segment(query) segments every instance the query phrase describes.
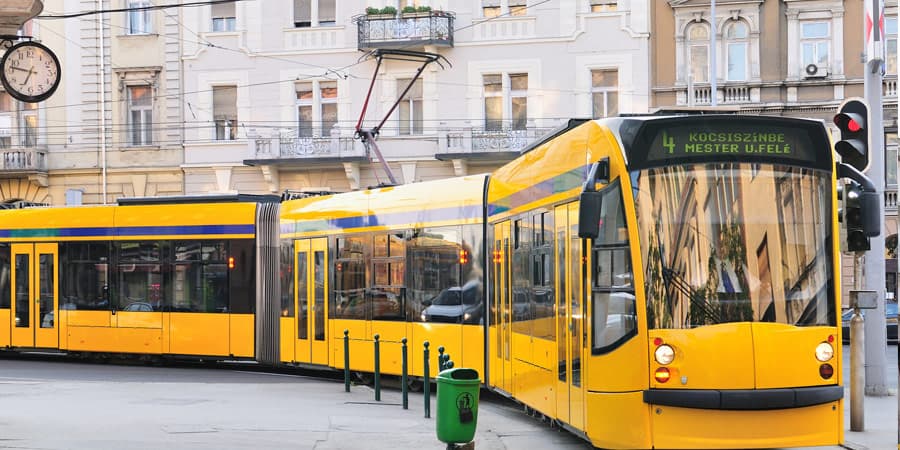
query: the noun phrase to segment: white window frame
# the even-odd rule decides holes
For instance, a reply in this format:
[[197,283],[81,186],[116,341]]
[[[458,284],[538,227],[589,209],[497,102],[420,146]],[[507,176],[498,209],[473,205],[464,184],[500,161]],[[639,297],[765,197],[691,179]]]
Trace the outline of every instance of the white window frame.
[[[211,6],[211,32],[232,32],[236,30],[236,7],[234,3],[225,3]],[[228,9],[228,11],[224,13],[216,13],[216,7]]]
[[[153,29],[152,26],[152,19],[151,10],[131,10],[125,15],[126,19],[126,32],[130,35],[136,35],[151,34]],[[127,8],[139,8],[152,6],[150,0],[128,0],[127,4]]]
[[[725,71],[726,81],[738,81],[743,82],[749,80],[750,48],[750,27],[744,20],[730,20],[725,27],[725,67]],[[743,46],[742,59],[743,73],[738,75],[737,77],[733,77],[730,68],[732,64],[732,56],[731,49],[738,46]],[[744,27],[745,33],[744,37],[729,38],[728,34],[735,26],[740,26]]]
[[[408,94],[402,99],[397,111],[398,121],[398,135],[419,135],[423,134],[424,130],[423,124],[424,120],[424,97],[423,93],[424,89],[424,82],[420,76],[410,90]],[[410,82],[412,78],[401,78],[397,80],[397,95],[400,95]],[[403,123],[403,119],[400,110],[405,106],[408,108],[409,116],[406,124]],[[416,120],[417,114],[422,118],[420,120]]]
[[[845,5],[844,0],[782,0],[786,6],[788,59],[787,80],[802,80],[807,78],[803,56],[801,41],[802,34],[801,27],[802,23],[815,22],[828,22],[830,41],[828,75],[839,78],[844,77],[844,27]],[[788,97],[790,102],[793,97],[789,88]]]
[[487,19],[500,16],[505,17],[521,17],[529,14],[528,4],[528,0],[481,0],[480,7],[482,17]]
[[[591,88],[591,93],[590,97],[591,105],[591,116],[595,115],[593,111],[594,99],[595,95],[602,95],[603,99],[603,113],[601,116],[592,118],[599,118],[610,117],[609,112],[609,93],[616,93],[616,111],[619,112],[619,85],[618,81],[619,77],[619,69],[615,67],[613,68],[595,68],[590,70]],[[593,76],[594,72],[616,72],[616,86],[593,86]]]
[[[706,60],[704,64],[705,68],[705,79],[699,80],[695,79],[691,80],[695,83],[709,83],[712,75],[710,60],[710,49],[708,36],[712,31],[709,23],[705,21],[693,23],[686,28],[686,46],[687,76],[693,76],[695,65],[693,54],[693,48],[700,48],[705,50]],[[707,39],[692,39],[690,36],[692,30],[697,27],[704,27],[707,31]]]
[[[898,73],[898,56],[897,52],[898,36],[898,27],[899,25],[896,10],[890,16],[886,10],[885,19],[885,65],[886,75],[896,76]],[[890,22],[893,22],[893,27],[890,27]],[[891,51],[891,47],[893,47],[893,51]]]
[[[325,26],[335,26],[337,18],[337,0],[293,0],[293,23],[295,28],[303,28]],[[303,3],[308,3],[310,9],[309,14],[309,22],[307,26],[306,21],[298,21],[298,10],[304,6]],[[335,16],[329,20],[323,20],[319,11],[329,3],[335,12]]]
[[[136,147],[153,145],[153,128],[154,120],[153,109],[154,105],[153,98],[153,86],[146,84],[132,84],[125,87],[126,103],[126,121],[127,145]],[[132,90],[136,88],[147,88],[150,101],[150,105],[135,105],[132,96]],[[141,117],[140,129],[137,135],[138,139],[136,139],[135,130],[136,125],[133,121],[133,112],[138,112]]]
[[[237,96],[238,91],[236,85],[221,85],[212,87],[213,103],[213,118],[214,122],[213,137],[214,140],[235,140],[237,137]],[[233,89],[235,94],[233,107],[234,111],[234,115],[230,117],[228,114],[221,114],[221,111],[216,111],[216,92],[228,88]],[[221,129],[221,138],[220,136]]]
[[[832,50],[831,48],[832,40],[831,25],[829,21],[821,20],[800,21],[800,54],[801,62],[804,66],[810,64],[823,65],[826,67],[830,66]],[[820,24],[825,26],[826,31],[825,36],[806,36],[804,33],[805,25],[813,25]],[[811,45],[813,50],[812,59],[807,58],[806,45]],[[819,52],[824,47],[826,53],[824,63],[820,62],[822,58]]]
[[[506,71],[504,72],[486,72],[482,74],[482,94],[485,99],[497,97],[502,97],[502,112],[500,120],[502,130],[517,130],[527,128],[528,116],[528,89],[512,89],[511,77],[519,75],[524,75],[530,80],[531,77],[527,71]],[[526,115],[522,120],[522,128],[516,128],[515,122],[517,118],[513,116],[513,108],[512,103],[514,98],[524,98]],[[499,75],[501,80],[501,89],[499,93],[495,92],[487,92],[484,88],[484,77]],[[486,104],[482,103],[483,126],[487,130],[488,121]]]
[[[324,105],[328,105],[332,104],[339,105],[339,85],[333,80],[311,80],[298,83],[294,86],[295,98],[299,87],[303,85],[310,85],[312,88],[313,99],[296,99],[295,108],[295,120],[298,137],[330,137],[332,129],[324,130],[323,113]],[[310,106],[312,110],[311,136],[302,136],[300,132],[300,127],[301,121],[299,109],[305,106]],[[323,84],[331,84],[333,83],[338,90],[338,95],[334,98],[323,98],[322,94]],[[338,118],[339,116],[339,106],[338,107]]]

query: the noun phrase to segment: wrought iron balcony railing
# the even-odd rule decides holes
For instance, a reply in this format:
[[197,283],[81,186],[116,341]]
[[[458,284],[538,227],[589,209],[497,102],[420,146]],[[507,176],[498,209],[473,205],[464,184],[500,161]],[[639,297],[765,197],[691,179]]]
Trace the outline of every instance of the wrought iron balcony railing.
[[302,159],[362,157],[366,155],[363,145],[353,138],[348,136],[342,136],[336,132],[326,137],[298,137],[295,132],[288,132],[275,137],[252,137],[248,139],[252,148],[252,153],[258,159]]
[[505,128],[498,130],[487,130],[476,127],[466,127],[458,129],[443,129],[439,136],[439,152],[449,154],[489,155],[490,153],[511,152],[518,152],[534,141],[553,129],[553,128],[536,127],[530,120],[524,129]]
[[377,14],[359,15],[353,18],[358,28],[358,49],[365,50],[383,48],[387,49],[396,48],[413,49],[427,45],[433,45],[443,47],[453,47],[454,14],[446,11],[427,11],[429,12],[401,13],[394,15]]

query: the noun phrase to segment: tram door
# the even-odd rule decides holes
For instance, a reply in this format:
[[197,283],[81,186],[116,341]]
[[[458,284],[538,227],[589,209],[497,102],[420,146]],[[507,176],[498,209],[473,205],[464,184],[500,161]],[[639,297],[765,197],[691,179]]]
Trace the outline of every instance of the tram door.
[[493,280],[495,280],[493,293],[491,326],[490,331],[490,343],[491,365],[490,376],[492,385],[508,392],[512,392],[512,369],[510,356],[511,352],[510,344],[511,340],[511,313],[509,279],[510,265],[510,222],[506,221],[494,226]]
[[295,289],[297,303],[295,307],[296,313],[297,340],[295,346],[295,361],[324,365],[328,365],[327,330],[327,306],[326,295],[328,291],[327,280],[327,239],[322,237],[317,239],[305,239],[295,241],[296,284]]
[[58,246],[54,243],[30,244],[15,244],[11,245],[13,270],[12,297],[12,324],[11,345],[15,347],[27,347],[58,348],[59,338],[56,316],[58,315],[57,285],[58,275]]
[[583,309],[584,311],[582,263],[582,241],[578,236],[578,206],[576,202],[556,207],[555,216],[557,218],[555,231],[556,247],[556,274],[558,298],[558,367],[557,414],[560,419],[578,429],[584,429],[584,390],[582,384],[581,364],[584,348]]

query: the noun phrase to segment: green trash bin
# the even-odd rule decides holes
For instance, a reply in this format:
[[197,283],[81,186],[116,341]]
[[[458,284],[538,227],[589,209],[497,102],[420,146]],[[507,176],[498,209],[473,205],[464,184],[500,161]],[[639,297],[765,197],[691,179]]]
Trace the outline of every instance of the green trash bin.
[[471,442],[474,438],[477,421],[477,411],[481,382],[477,370],[464,368],[452,368],[440,372],[436,378],[437,390],[436,425],[437,436],[440,441],[450,444]]

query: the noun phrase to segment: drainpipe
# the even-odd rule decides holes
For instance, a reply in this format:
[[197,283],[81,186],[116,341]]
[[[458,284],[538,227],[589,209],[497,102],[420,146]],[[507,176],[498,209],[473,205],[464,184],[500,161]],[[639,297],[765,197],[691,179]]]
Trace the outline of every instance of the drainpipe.
[[[100,81],[99,97],[100,107],[100,136],[101,158],[102,182],[102,204],[107,204],[107,165],[106,150],[107,152],[105,113],[106,113],[105,102],[105,46],[103,22],[103,13],[97,14],[97,25],[99,36],[99,51],[100,59],[98,67],[98,77]],[[97,0],[97,11],[103,11],[103,0]]]

